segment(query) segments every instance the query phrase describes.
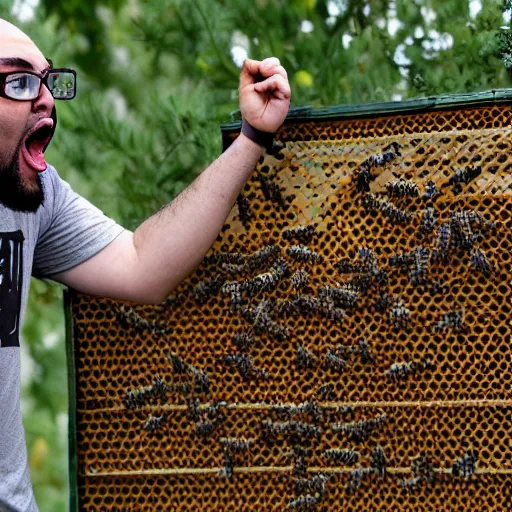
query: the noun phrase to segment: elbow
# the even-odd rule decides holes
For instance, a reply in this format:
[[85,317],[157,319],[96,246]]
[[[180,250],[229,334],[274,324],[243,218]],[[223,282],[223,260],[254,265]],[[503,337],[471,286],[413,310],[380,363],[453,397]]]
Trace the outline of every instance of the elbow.
[[177,285],[166,288],[162,290],[158,289],[152,289],[149,287],[145,287],[145,289],[138,291],[134,296],[132,300],[140,304],[151,305],[160,305],[168,299],[171,294],[175,289]]

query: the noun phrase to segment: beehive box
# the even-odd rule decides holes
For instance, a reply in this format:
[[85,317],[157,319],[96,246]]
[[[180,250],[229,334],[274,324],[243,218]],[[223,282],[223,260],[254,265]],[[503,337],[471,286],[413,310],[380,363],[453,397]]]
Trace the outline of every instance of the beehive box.
[[[474,95],[324,110],[295,109],[277,135],[276,149],[262,158],[201,267],[161,306],[141,306],[69,292],[68,297],[71,424],[71,510],[89,511],[182,510],[198,511],[343,510],[509,510],[512,496],[511,417],[511,173],[512,155],[510,90]],[[225,147],[237,136],[237,123],[223,127]]]

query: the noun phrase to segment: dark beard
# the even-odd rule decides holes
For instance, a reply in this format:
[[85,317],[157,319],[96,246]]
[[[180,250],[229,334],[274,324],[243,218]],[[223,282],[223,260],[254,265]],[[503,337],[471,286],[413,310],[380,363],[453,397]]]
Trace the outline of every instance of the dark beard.
[[44,193],[41,179],[38,173],[36,180],[37,189],[33,190],[27,190],[22,181],[20,172],[19,163],[21,147],[21,142],[10,163],[6,166],[0,165],[0,202],[11,210],[31,213],[36,212],[39,207],[44,201]]

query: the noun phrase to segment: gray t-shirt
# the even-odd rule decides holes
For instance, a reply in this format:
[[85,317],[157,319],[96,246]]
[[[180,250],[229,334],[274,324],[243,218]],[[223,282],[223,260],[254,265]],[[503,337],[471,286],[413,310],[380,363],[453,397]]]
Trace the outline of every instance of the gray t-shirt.
[[73,191],[68,184],[61,180],[53,167],[49,166],[41,176],[45,194],[44,204],[34,213],[22,213],[9,210],[0,204],[0,512],[37,512],[30,479],[20,403],[20,325],[26,306],[31,275],[38,277],[48,277],[71,268],[85,261],[102,250],[122,232],[123,228],[107,217],[103,213]]

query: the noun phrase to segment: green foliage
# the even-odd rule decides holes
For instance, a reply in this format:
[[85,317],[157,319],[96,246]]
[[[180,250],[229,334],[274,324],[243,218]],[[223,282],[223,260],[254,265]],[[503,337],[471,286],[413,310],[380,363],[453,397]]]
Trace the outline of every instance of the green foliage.
[[[238,108],[238,69],[231,54],[234,45],[246,50],[251,58],[279,57],[288,72],[292,88],[292,106],[345,104],[402,99],[434,94],[471,92],[511,86],[512,44],[509,16],[512,11],[512,1],[485,0],[479,13],[471,13],[468,0],[287,0],[64,0],[41,0],[35,19],[21,26],[58,66],[76,66],[79,73],[79,95],[75,101],[58,103],[59,128],[46,156],[64,178],[109,215],[131,229],[181,191],[221,151],[219,123],[230,120],[230,113]],[[62,418],[66,411],[66,376],[61,289],[47,283],[34,282],[24,329],[24,345],[29,349],[23,365],[33,369],[24,387],[25,422],[35,491],[42,511],[65,511],[64,494],[67,482],[66,449],[62,433]],[[0,0],[0,15],[12,20],[13,0]]]

